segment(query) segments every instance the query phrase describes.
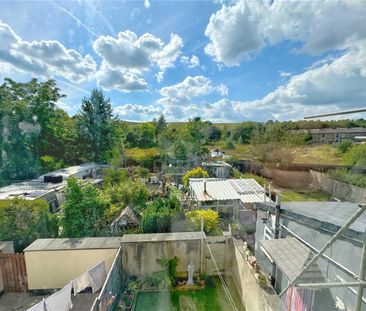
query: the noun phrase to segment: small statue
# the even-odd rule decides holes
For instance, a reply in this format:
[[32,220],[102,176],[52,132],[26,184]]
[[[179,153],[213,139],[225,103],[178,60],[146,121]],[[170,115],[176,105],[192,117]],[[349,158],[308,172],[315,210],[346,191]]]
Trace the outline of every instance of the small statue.
[[195,269],[195,265],[193,263],[191,259],[190,262],[187,267],[188,275],[187,285],[194,285],[193,277]]

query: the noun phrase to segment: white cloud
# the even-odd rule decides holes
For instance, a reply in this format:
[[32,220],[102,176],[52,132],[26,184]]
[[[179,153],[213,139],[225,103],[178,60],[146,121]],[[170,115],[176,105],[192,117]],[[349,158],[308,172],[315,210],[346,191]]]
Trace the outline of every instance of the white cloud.
[[140,91],[148,88],[147,82],[136,74],[132,72],[117,69],[115,70],[110,68],[108,64],[103,61],[100,69],[97,74],[97,80],[98,86],[100,86],[107,90],[115,89],[124,92]]
[[119,118],[128,121],[151,121],[155,116],[155,118],[159,117],[162,113],[162,109],[159,107],[151,105],[126,104],[115,107],[114,110],[113,108],[115,114],[117,114]]
[[182,56],[181,59],[181,63],[185,64],[186,65],[190,68],[194,68],[199,66],[200,65],[200,61],[198,57],[196,55],[192,55],[192,57],[190,58],[187,56]]
[[147,7],[147,10],[150,6],[150,1],[148,0],[144,0],[144,5],[146,9]]
[[206,29],[205,34],[211,41],[205,48],[206,53],[217,61],[229,66],[238,65],[252,53],[269,44],[275,44],[284,40],[298,41],[303,43],[302,50],[312,54],[316,54],[333,49],[343,49],[348,47],[354,42],[366,37],[366,28],[364,24],[366,13],[366,1],[347,1],[343,0],[337,1],[294,1],[278,0],[273,2],[265,1],[253,1],[239,0],[228,6],[224,4],[221,9],[212,15]]
[[164,87],[159,91],[162,97],[158,102],[165,105],[169,104],[174,105],[179,105],[188,103],[191,99],[209,94],[214,92],[218,92],[220,94],[227,94],[228,90],[226,86],[222,84],[218,86],[214,86],[209,78],[202,76],[188,76],[181,82],[170,86]]
[[[117,38],[109,36],[101,36],[94,42],[93,47],[97,54],[102,58],[102,62],[111,70],[115,72],[114,77],[118,71],[124,76],[128,76],[130,81],[132,76],[134,80],[139,80],[138,85],[146,87],[146,83],[141,76],[143,72],[151,70],[156,65],[160,70],[156,75],[158,82],[162,81],[166,70],[173,67],[176,60],[180,54],[183,43],[181,38],[175,34],[170,34],[170,41],[165,44],[161,39],[154,36],[152,34],[146,33],[139,37],[133,32],[128,30],[118,33]],[[122,90],[121,86],[116,89]],[[105,73],[98,73],[99,76]],[[110,85],[113,83],[107,83]]]
[[49,78],[49,77],[60,76],[65,78],[74,82],[80,82],[89,79],[95,72],[96,68],[96,64],[90,55],[83,56],[74,50],[65,48],[60,42],[52,40],[32,41],[24,41],[6,24],[0,21],[0,40],[1,44],[0,51],[0,61],[6,63],[19,70],[24,72]]
[[279,75],[284,78],[287,78],[291,76],[293,74],[290,72],[278,71]]
[[139,37],[132,31],[127,30],[119,33],[117,38],[109,36],[101,36],[94,42],[93,47],[97,54],[112,68],[116,68],[133,71],[137,73],[141,73],[146,70],[149,70],[155,64],[163,71],[174,66],[174,63],[178,56],[183,45],[182,40],[177,34],[171,34],[170,41],[166,44],[159,38],[147,33]]

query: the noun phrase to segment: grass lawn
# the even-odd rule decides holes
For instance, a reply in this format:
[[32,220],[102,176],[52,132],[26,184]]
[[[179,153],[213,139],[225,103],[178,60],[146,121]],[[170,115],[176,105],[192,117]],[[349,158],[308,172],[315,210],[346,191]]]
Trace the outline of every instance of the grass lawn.
[[330,145],[313,145],[311,146],[307,146],[297,147],[291,148],[295,156],[293,163],[299,163],[320,164],[326,164],[341,165],[342,161],[341,157],[337,153],[336,148]]
[[296,202],[317,201],[328,201],[330,200],[330,196],[331,195],[326,192],[320,191],[307,191],[299,192],[291,190],[283,190],[285,191],[281,191],[281,197],[282,201],[287,202],[295,201]]

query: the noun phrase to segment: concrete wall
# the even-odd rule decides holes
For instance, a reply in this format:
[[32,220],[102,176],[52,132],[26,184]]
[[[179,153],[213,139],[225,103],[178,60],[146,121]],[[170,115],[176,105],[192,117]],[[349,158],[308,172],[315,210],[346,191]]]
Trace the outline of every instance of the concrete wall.
[[323,190],[329,193],[334,197],[343,201],[348,201],[357,203],[364,202],[366,195],[366,189],[352,185],[332,179],[326,174],[314,171],[310,171],[314,181],[314,186]]
[[243,243],[235,240],[231,242],[231,251],[230,253],[232,257],[231,264],[230,274],[232,277],[237,288],[241,300],[247,311],[285,311],[284,305],[276,294],[273,289],[269,288],[267,290],[263,290],[260,286],[256,277],[253,269],[244,258]]
[[[190,233],[187,233],[187,238],[185,238],[185,233],[176,233],[177,238],[166,240],[163,234],[150,235],[151,240],[138,241],[138,238],[126,242],[122,242],[122,268],[124,273],[129,276],[145,277],[153,273],[161,270],[161,266],[157,263],[157,259],[164,258],[171,259],[175,256],[178,258],[177,275],[187,275],[187,266],[191,258],[196,267],[196,274],[201,271],[201,238],[188,239]],[[220,271],[224,272],[227,267],[228,259],[227,255],[229,250],[227,242],[229,238],[224,236],[206,237],[209,245]],[[205,241],[203,245],[202,271],[209,275],[213,275],[217,274],[217,270],[213,263],[212,258]]]
[[267,178],[272,179],[277,185],[288,188],[302,189],[305,188],[313,188],[313,178],[309,171],[299,171],[279,169],[267,167],[260,168],[260,174]]
[[14,253],[14,242],[12,241],[1,241],[0,244],[0,253]]
[[70,281],[76,278],[83,273],[102,260],[105,260],[107,272],[109,270],[117,252],[117,249],[86,249],[82,250],[71,250],[35,251],[31,251],[25,252],[25,257],[28,280],[28,290],[51,289],[61,288]]

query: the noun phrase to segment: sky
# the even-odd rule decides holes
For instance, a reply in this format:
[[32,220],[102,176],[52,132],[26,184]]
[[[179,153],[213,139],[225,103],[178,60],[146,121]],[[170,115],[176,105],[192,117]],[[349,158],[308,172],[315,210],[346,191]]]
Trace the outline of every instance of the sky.
[[[126,1],[14,1],[0,1],[0,84],[6,76],[18,81],[29,81],[33,76],[41,80],[54,79],[66,97],[56,104],[73,116],[79,111],[81,102],[95,88],[101,88],[110,99],[115,113],[120,119],[132,121],[150,121],[162,114],[170,121],[184,121],[197,116],[213,122],[229,122],[279,120],[297,120],[309,115],[366,107],[366,0],[344,1],[239,0],[235,1],[156,1],[152,0]],[[351,117],[366,117],[366,114],[358,114]]]

